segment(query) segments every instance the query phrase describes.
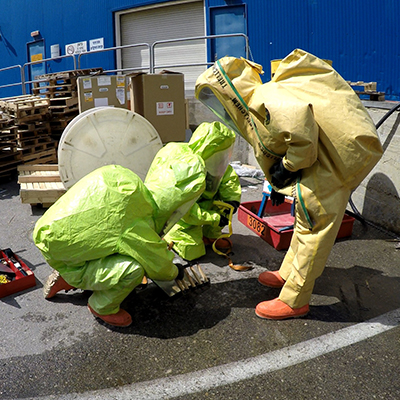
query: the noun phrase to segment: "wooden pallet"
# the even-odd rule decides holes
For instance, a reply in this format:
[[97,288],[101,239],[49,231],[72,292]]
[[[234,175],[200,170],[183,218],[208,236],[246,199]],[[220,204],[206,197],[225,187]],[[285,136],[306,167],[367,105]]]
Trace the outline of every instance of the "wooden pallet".
[[16,126],[16,135],[18,142],[22,142],[28,140],[37,138],[46,137],[50,138],[51,130],[50,123],[47,121],[40,121],[33,124],[24,124]]
[[38,149],[34,152],[33,153],[23,154],[20,156],[23,163],[26,164],[47,164],[56,163],[57,161],[57,152],[55,147],[49,148],[45,148],[41,147],[38,151]]
[[37,81],[41,81],[54,80],[59,81],[73,78],[74,77],[78,77],[84,75],[89,75],[98,74],[104,71],[103,70],[102,68],[91,68],[89,69],[84,69],[65,71],[50,73],[36,76]]
[[70,114],[66,115],[64,114],[60,114],[55,118],[50,121],[51,131],[51,135],[52,139],[59,141],[64,131],[64,130],[67,126],[76,116],[75,114]]
[[48,108],[50,104],[49,99],[36,96],[18,96],[10,98],[0,99],[0,108],[9,116],[13,118],[21,121],[25,121],[37,119],[38,117],[48,113]]
[[50,108],[55,107],[71,107],[78,106],[78,97],[68,96],[70,97],[64,97],[54,98],[50,99]]
[[8,142],[9,146],[1,146],[0,151],[0,181],[11,176],[16,173],[18,165],[21,163],[21,154],[18,150],[14,142]]
[[23,151],[28,149],[35,152],[35,148],[40,145],[51,143],[52,144],[47,147],[55,147],[57,146],[57,142],[51,139],[52,138],[48,135],[39,135],[31,137],[16,140],[17,141],[18,147]]
[[[377,91],[377,83],[375,82],[365,82],[361,81],[353,82],[347,81],[348,84],[352,87],[355,92],[359,97],[364,96],[368,96],[371,101],[384,101],[385,99],[385,94],[386,93]],[[358,88],[362,88],[362,90],[356,89]]]
[[18,182],[20,185],[20,194],[21,202],[25,204],[37,205],[41,205],[46,208],[49,207],[65,193],[67,189],[61,181],[57,164],[34,164],[32,165],[22,165],[18,166],[19,177]]
[[76,117],[79,113],[79,108],[77,103],[76,105],[72,106],[50,106],[50,110],[52,115],[52,119],[68,115],[70,115],[74,114]]
[[0,141],[4,141],[2,140],[9,141],[16,141],[17,137],[17,133],[18,131],[16,127],[9,127],[9,128],[1,130],[0,133]]
[[6,115],[4,115],[0,114],[0,132],[5,129],[8,129],[11,124],[12,126],[12,120]]
[[54,99],[62,97],[77,97],[77,78],[80,76],[90,75],[100,73],[104,70],[101,68],[92,68],[94,69],[89,69],[58,72],[36,76],[32,90],[34,94],[45,96],[48,98]]

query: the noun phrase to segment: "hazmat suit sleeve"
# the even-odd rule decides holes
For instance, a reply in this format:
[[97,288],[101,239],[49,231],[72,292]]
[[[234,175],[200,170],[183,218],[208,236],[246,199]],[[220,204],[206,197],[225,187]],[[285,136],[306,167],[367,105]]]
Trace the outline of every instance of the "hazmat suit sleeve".
[[141,264],[148,278],[156,280],[171,280],[175,279],[178,273],[178,269],[173,263],[174,254],[168,250],[168,244],[160,238],[160,236],[147,224],[140,221],[122,235],[117,247],[117,253],[131,256]]
[[[319,129],[314,117],[313,109],[312,105],[299,99],[278,84],[273,82],[268,84],[268,96],[263,99],[265,107],[269,112],[271,116],[271,122],[267,125],[270,136],[261,138],[272,147],[277,153],[284,154],[282,161],[285,168],[289,171],[293,172],[310,167],[316,161],[318,154],[318,135]],[[275,101],[279,98],[282,98],[283,95],[286,101]],[[264,100],[267,98],[272,100]]]
[[233,201],[240,202],[241,198],[241,190],[240,181],[234,169],[229,164],[221,181],[218,192],[213,200],[202,200],[193,205],[188,214],[187,214],[181,219],[186,223],[192,225],[209,225],[218,226],[220,219],[220,212],[211,208],[214,200],[220,200],[224,202]]
[[225,173],[222,179],[218,192],[217,196],[220,200],[225,202],[230,201],[241,202],[241,189],[240,180],[237,174],[230,164],[228,166]]
[[318,127],[314,120],[311,104],[298,111],[297,118],[300,114],[304,114],[300,118],[293,121],[295,125],[290,132],[283,132],[284,139],[288,146],[287,152],[282,161],[285,168],[292,172],[307,168],[314,164],[317,158],[318,134]]
[[205,200],[207,201],[202,201],[195,203],[186,215],[182,219],[183,222],[190,225],[209,225],[218,226],[220,219],[220,214],[216,211],[209,209],[212,205],[212,200]]

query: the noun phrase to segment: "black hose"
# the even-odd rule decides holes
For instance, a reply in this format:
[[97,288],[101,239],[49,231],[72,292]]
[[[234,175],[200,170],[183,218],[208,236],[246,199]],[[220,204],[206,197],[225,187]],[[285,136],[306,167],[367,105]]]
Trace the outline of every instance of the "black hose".
[[[398,238],[398,236],[387,230],[365,219],[356,207],[350,195],[349,202],[350,205],[354,213],[346,212],[350,214],[362,223],[364,224],[368,224],[374,227],[375,228],[385,232],[394,237]],[[400,103],[390,109],[378,122],[375,126],[377,130],[396,110],[400,109]]]
[[391,108],[381,119],[375,126],[377,130],[387,119],[388,119],[390,115],[394,113],[397,109],[400,109],[400,103]]

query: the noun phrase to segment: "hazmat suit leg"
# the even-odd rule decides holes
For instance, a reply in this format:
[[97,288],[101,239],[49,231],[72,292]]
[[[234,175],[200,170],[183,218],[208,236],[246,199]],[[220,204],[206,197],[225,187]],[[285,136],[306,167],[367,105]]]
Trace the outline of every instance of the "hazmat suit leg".
[[86,262],[82,267],[69,268],[67,273],[62,274],[65,281],[74,287],[78,287],[84,290],[91,290],[93,292],[88,301],[91,308],[100,315],[106,315],[115,314],[119,311],[121,302],[131,293],[133,289],[141,283],[144,275],[144,270],[138,262],[131,257],[118,254],[107,256],[107,257]]
[[[281,291],[279,299],[293,308],[299,308],[309,303],[316,279],[322,274],[339,230],[351,191],[343,186],[330,193],[326,193],[327,189],[321,190],[322,183],[316,180],[316,186],[311,190],[298,184],[301,194],[302,204],[298,201],[296,205],[296,220],[292,239],[287,253],[279,270],[280,275],[286,282]],[[310,219],[315,224],[310,231]],[[303,207],[308,211],[306,216]]]

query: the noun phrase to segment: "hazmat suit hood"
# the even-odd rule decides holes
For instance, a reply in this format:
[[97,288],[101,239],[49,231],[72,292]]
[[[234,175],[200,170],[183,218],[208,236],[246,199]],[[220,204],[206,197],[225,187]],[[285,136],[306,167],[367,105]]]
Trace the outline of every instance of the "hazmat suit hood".
[[258,64],[252,62],[243,58],[225,57],[219,60],[199,77],[196,83],[195,96],[209,108],[234,131],[242,136],[248,141],[248,132],[254,130],[252,119],[248,112],[248,104],[256,88],[262,84],[260,76],[263,72],[262,67]]
[[195,155],[187,144],[170,142],[158,152],[153,160],[145,179],[144,185],[151,194],[156,205],[154,213],[155,230],[162,236],[169,231],[172,227],[192,206],[200,196],[205,188],[205,167],[203,159],[199,155]]
[[195,96],[243,136],[253,147],[256,158],[269,181],[271,166],[281,159],[286,169],[292,172],[309,168],[319,159],[327,178],[334,176],[348,188],[353,189],[366,177],[381,156],[382,150],[373,122],[357,95],[341,76],[326,62],[300,49],[296,49],[281,61],[271,82],[262,84],[260,77],[262,70],[260,66],[243,59],[225,57],[219,60],[196,80]]
[[204,123],[198,126],[191,138],[189,142],[189,146],[195,154],[199,156],[205,161],[206,171],[206,188],[202,195],[203,198],[212,199],[217,192],[222,179],[231,160],[236,137],[234,132],[218,121],[211,123]]

